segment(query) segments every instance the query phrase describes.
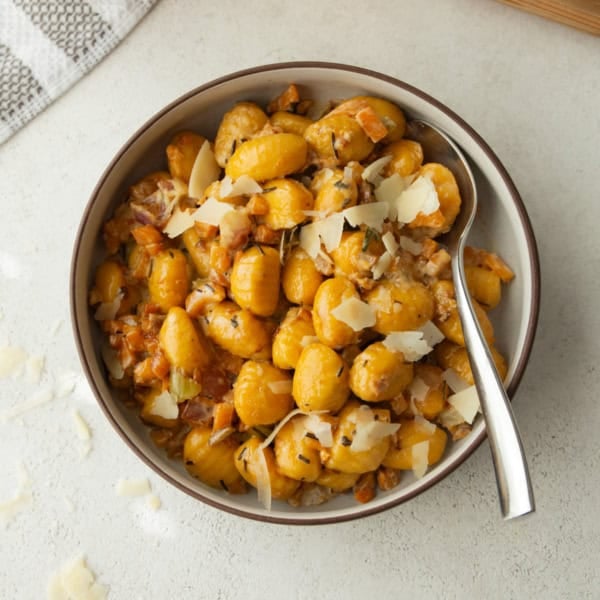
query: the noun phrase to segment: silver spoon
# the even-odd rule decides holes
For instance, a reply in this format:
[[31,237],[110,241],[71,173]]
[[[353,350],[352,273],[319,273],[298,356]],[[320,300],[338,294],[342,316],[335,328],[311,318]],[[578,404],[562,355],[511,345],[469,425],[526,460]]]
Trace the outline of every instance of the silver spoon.
[[448,167],[455,175],[462,199],[461,210],[451,230],[443,239],[451,256],[451,264],[459,316],[461,321],[467,351],[484,418],[497,480],[502,514],[506,520],[535,511],[533,492],[523,448],[510,403],[475,315],[466,284],[463,256],[466,239],[477,212],[477,191],[474,177],[466,160],[457,146],[448,136],[432,125],[420,120],[409,121],[406,137],[419,142],[428,161],[438,162]]

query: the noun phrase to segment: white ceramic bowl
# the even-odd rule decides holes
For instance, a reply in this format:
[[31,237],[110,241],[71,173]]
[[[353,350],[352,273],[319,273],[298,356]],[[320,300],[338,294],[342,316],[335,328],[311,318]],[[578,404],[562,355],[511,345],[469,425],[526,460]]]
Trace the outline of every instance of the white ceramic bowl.
[[164,149],[173,133],[184,128],[195,130],[213,139],[221,116],[238,101],[251,100],[264,104],[277,95],[290,83],[297,83],[309,98],[325,101],[363,94],[385,97],[401,106],[409,117],[422,118],[441,128],[459,144],[466,154],[476,175],[481,205],[469,242],[499,253],[514,269],[517,277],[506,288],[501,306],[493,312],[498,347],[508,359],[507,389],[513,395],[524,371],[533,342],[539,307],[539,265],[534,235],[523,203],[508,174],[491,149],[469,125],[441,103],[412,86],[387,76],[360,68],[328,63],[301,62],[269,65],[231,74],[201,86],[178,99],[151,118],[124,145],[102,175],[92,194],[83,216],[75,244],[71,276],[71,303],[74,332],[82,364],[92,389],[108,419],[134,452],[166,480],[197,499],[232,513],[265,521],[306,524],[342,521],[362,517],[402,503],[429,488],[463,462],[485,438],[485,427],[480,417],[466,438],[449,446],[443,459],[418,481],[406,474],[399,486],[387,492],[381,492],[368,504],[358,504],[350,494],[341,495],[323,505],[298,509],[276,501],[269,513],[261,507],[254,493],[238,496],[212,489],[188,475],[180,461],[172,461],[150,441],[148,429],[133,412],[123,407],[109,386],[100,354],[101,334],[87,304],[87,296],[96,266],[102,258],[101,226],[125,196],[128,186],[149,172],[164,167]]

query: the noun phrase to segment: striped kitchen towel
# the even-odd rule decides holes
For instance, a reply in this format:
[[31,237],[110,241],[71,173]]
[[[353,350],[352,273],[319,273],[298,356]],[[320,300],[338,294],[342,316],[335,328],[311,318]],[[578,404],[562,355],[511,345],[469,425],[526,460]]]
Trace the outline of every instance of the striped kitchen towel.
[[7,139],[58,97],[102,59],[116,46],[154,5],[157,0],[0,0],[0,144]]

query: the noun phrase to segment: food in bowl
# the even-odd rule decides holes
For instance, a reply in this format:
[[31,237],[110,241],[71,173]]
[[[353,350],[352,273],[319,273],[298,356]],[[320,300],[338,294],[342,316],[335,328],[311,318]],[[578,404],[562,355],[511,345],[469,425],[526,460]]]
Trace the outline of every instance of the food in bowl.
[[[378,488],[386,491],[397,485],[404,470],[420,477],[444,455],[448,436],[457,441],[469,433],[478,405],[456,307],[448,254],[438,240],[452,225],[460,209],[460,194],[454,176],[444,165],[426,162],[420,144],[405,137],[405,117],[401,108],[381,97],[357,96],[337,102],[315,118],[310,116],[315,107],[292,84],[267,106],[242,101],[222,116],[214,141],[187,129],[176,134],[165,147],[165,170],[149,173],[134,185],[103,229],[107,256],[97,269],[88,300],[105,335],[103,355],[112,385],[152,429],[151,438],[173,458],[183,460],[188,472],[210,486],[236,494],[255,486],[265,507],[272,498],[300,506],[325,502],[336,494],[351,491],[359,503],[372,501]],[[496,254],[470,247],[465,257],[468,282],[482,329],[491,345],[500,375],[506,375],[506,363],[494,346],[493,326],[486,313],[500,303],[503,284],[513,279],[512,271]]]

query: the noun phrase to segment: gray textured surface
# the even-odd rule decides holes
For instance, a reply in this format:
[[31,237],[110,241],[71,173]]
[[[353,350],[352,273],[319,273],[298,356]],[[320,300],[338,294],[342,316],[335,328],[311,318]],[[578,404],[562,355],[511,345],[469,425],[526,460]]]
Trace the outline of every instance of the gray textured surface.
[[[222,1],[218,4],[164,0],[116,51],[77,86],[0,149],[0,308],[0,345],[6,341],[47,357],[47,370],[39,387],[25,381],[0,381],[0,410],[68,372],[80,373],[69,325],[67,290],[71,246],[80,215],[95,181],[115,151],[139,124],[168,101],[201,82],[244,67],[281,60],[324,59],[370,67],[408,81],[438,97],[471,123],[499,154],[520,189],[537,232],[543,271],[543,303],[534,356],[514,402],[537,494],[538,513],[507,524],[500,519],[488,450],[485,445],[453,475],[415,501],[361,522],[307,529],[261,525],[222,514],[179,494],[139,463],[117,438],[81,382],[71,397],[58,399],[15,422],[0,424],[0,502],[8,499],[14,490],[19,462],[27,467],[32,481],[33,501],[0,535],[0,597],[10,599],[44,598],[47,579],[65,560],[82,553],[114,599],[193,598],[412,598],[598,598],[600,536],[597,434],[600,423],[596,361],[600,352],[598,226],[600,184],[598,103],[600,40],[495,3],[476,0],[370,3],[373,8],[334,8],[333,3],[310,0],[300,3]],[[155,513],[147,509],[143,500],[116,497],[113,487],[118,477],[148,477],[164,508]],[[83,461],[70,414],[76,407],[93,428],[93,450]],[[58,318],[65,322],[55,335],[49,329]]]

